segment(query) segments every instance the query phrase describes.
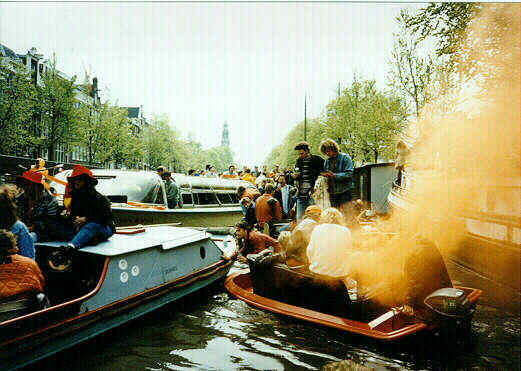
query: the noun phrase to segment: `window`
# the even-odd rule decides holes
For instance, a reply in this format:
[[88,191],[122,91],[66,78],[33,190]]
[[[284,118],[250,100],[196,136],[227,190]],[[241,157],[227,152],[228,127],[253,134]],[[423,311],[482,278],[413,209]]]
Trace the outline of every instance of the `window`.
[[195,204],[202,205],[214,205],[218,204],[218,202],[215,193],[211,192],[213,193],[194,193],[194,200]]
[[183,192],[182,197],[183,204],[193,204],[192,194],[188,193],[184,193]]
[[157,183],[151,187],[149,191],[141,202],[146,203],[154,203],[157,197],[158,192],[162,191],[161,190],[161,186],[159,182]]
[[161,204],[161,205],[165,204],[164,198],[163,196],[163,192],[161,188],[160,188],[157,194],[156,201],[155,199],[155,204]]
[[232,194],[230,193],[221,193],[216,195],[220,203],[223,204],[231,204],[235,203],[233,201]]

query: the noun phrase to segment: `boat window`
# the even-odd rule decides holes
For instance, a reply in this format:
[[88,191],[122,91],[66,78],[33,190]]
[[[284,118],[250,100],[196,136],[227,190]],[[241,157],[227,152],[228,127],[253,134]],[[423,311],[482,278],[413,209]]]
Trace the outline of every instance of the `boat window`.
[[237,204],[239,203],[238,197],[236,193],[232,193],[234,194],[230,194],[230,195],[232,199],[232,203]]
[[202,205],[213,205],[218,204],[218,202],[215,193],[193,193],[194,197],[194,200],[195,204]]
[[163,192],[161,186],[158,191],[157,196],[155,200],[155,204],[161,204],[161,205],[165,204]]
[[235,203],[233,201],[232,194],[230,193],[218,193],[217,196],[218,199],[221,204],[231,204]]
[[188,193],[183,193],[182,196],[183,204],[193,204],[192,194]]
[[141,202],[146,203],[154,203],[156,199],[159,192],[160,192],[161,188],[159,181],[155,184],[155,185],[151,187]]

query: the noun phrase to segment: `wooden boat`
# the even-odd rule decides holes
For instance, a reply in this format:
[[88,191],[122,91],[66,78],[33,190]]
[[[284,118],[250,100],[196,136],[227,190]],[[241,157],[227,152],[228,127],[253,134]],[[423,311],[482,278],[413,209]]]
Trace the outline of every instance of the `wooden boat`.
[[167,304],[206,286],[219,279],[225,277],[232,261],[223,258],[223,244],[229,244],[228,249],[234,248],[233,239],[214,238],[208,233],[186,228],[160,226],[143,229],[128,229],[120,231],[107,241],[97,245],[83,248],[71,255],[72,268],[65,272],[56,272],[47,261],[62,248],[58,242],[37,244],[38,262],[46,279],[45,292],[51,304],[44,308],[37,309],[31,297],[13,298],[0,303],[0,360],[0,364],[7,369],[19,368],[79,343]]
[[[219,227],[232,226],[242,218],[242,213],[236,193],[238,187],[250,184],[240,180],[188,176],[181,174],[173,174],[172,176],[179,187],[182,201],[182,208],[168,209],[166,194],[164,183],[156,172],[144,171],[136,171],[93,169],[93,175],[98,181],[97,190],[108,197],[112,202],[112,209],[118,226],[146,225],[172,223],[179,223],[183,226],[206,227]],[[66,170],[55,176],[55,181],[50,184],[59,195],[63,195],[65,190],[64,183],[72,170]]]
[[[269,288],[255,287],[251,273],[237,272],[229,276],[225,282],[225,286],[230,293],[249,304],[262,309],[294,318],[383,341],[395,341],[426,330],[435,330],[440,326],[440,322],[430,324],[417,320],[413,320],[398,310],[381,308],[377,304],[366,301],[360,296],[357,301],[350,298],[343,284],[336,286],[334,282],[328,280],[320,282],[309,280],[308,274],[295,274],[294,268],[289,268],[278,264],[278,270],[287,271],[283,279],[274,271],[274,278]],[[466,293],[470,304],[474,307],[481,294],[481,290],[458,287]],[[471,318],[467,318],[464,324],[469,330]],[[296,300],[300,305],[295,305]],[[264,293],[270,291],[269,295]]]

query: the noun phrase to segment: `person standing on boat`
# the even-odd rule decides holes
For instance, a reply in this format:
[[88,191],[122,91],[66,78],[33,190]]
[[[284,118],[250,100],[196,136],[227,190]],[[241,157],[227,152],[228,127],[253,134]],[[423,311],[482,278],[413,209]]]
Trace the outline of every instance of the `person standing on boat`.
[[37,293],[43,292],[44,286],[44,277],[36,262],[32,259],[18,254],[18,250],[15,235],[1,228],[0,233],[0,299],[6,298],[32,292]]
[[[243,257],[249,254],[257,254],[261,252],[270,247],[272,247],[275,253],[280,251],[280,243],[275,239],[263,233],[253,230],[253,226],[250,225],[247,221],[243,219],[235,225],[236,231],[236,237],[238,240],[243,239],[244,241],[244,247],[241,253]],[[244,259],[239,259],[244,261]]]
[[[14,195],[10,189],[6,186],[2,186],[0,189],[0,229],[8,230],[16,236],[17,245],[21,255],[34,260],[35,258],[35,249],[33,240],[26,225],[18,219],[16,212],[16,207],[14,201]],[[33,174],[39,174],[34,172],[33,172]]]
[[260,228],[264,233],[270,235],[272,238],[275,234],[274,222],[281,219],[282,215],[282,209],[280,204],[273,196],[275,191],[275,187],[272,183],[268,183],[265,188],[265,193],[257,199],[255,207],[256,211],[256,216],[258,224]]
[[171,173],[172,172],[166,171],[163,173],[163,177],[165,184],[165,192],[166,190],[168,209],[172,209],[176,208],[179,204],[179,187],[172,178]]
[[301,221],[307,207],[311,204],[315,204],[311,194],[313,191],[315,183],[318,177],[323,170],[324,166],[324,160],[322,157],[310,153],[309,143],[303,141],[298,143],[294,148],[298,153],[298,158],[295,167],[295,171],[292,176],[297,182],[298,189],[297,198],[297,221]]
[[240,203],[243,210],[244,215],[245,215],[244,219],[252,226],[256,225],[257,223],[256,215],[255,204],[249,196],[245,196],[241,199]]
[[320,151],[328,157],[324,164],[324,172],[320,174],[327,178],[328,178],[328,190],[330,198],[331,206],[337,208],[345,215],[347,206],[351,200],[352,196],[353,180],[352,181],[354,167],[351,157],[345,153],[339,152],[338,144],[333,139],[326,139],[320,143]]
[[277,187],[275,191],[274,196],[279,202],[282,208],[282,212],[283,218],[289,218],[289,213],[293,206],[293,194],[294,188],[286,183],[286,177],[281,174],[278,179]]
[[79,164],[74,166],[72,174],[68,178],[68,182],[72,184],[71,197],[71,210],[70,215],[74,224],[73,237],[67,246],[71,249],[78,249],[90,243],[94,242],[98,243],[106,240],[114,234],[115,230],[110,202],[108,198],[96,191],[95,187],[98,182],[89,169]]

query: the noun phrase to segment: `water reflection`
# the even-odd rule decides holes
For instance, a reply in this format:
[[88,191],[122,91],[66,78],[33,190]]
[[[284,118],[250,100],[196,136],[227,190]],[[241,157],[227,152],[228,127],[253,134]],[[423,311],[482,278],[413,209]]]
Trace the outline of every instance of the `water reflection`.
[[126,369],[173,370],[202,369],[206,370],[285,369],[334,369],[341,366],[340,361],[347,368],[356,366],[383,369],[493,368],[510,369],[519,369],[520,355],[520,320],[518,316],[505,315],[494,308],[479,306],[474,321],[471,341],[466,344],[440,344],[431,336],[416,337],[398,344],[380,343],[326,328],[312,325],[253,308],[225,293],[221,283],[155,312],[143,318],[37,364],[34,369],[45,369],[122,370]]

